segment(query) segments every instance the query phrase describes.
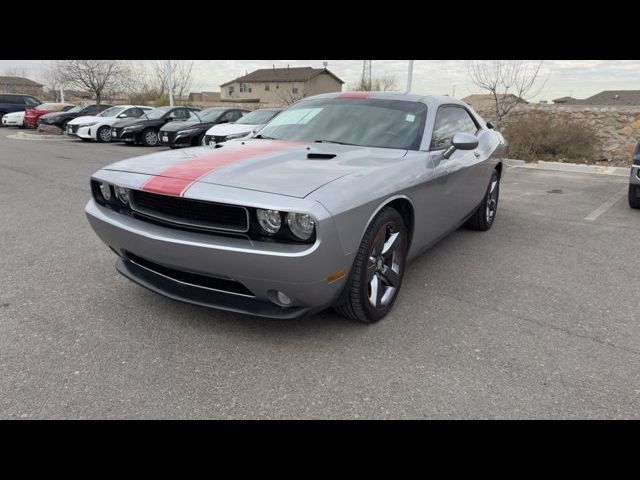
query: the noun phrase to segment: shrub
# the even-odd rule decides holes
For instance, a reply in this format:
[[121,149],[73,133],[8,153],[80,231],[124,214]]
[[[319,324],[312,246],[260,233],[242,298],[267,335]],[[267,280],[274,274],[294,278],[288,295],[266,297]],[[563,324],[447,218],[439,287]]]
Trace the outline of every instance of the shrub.
[[503,130],[503,133],[509,144],[509,157],[527,161],[564,159],[575,160],[592,160],[596,158],[595,138],[591,129],[586,125],[577,121],[563,118],[552,118],[548,115],[532,113],[511,118]]

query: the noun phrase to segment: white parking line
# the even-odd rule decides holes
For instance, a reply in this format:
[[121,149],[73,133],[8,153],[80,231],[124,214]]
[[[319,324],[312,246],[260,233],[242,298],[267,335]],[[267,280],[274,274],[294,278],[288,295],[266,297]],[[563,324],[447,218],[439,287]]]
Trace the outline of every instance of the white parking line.
[[624,188],[615,194],[608,200],[584,218],[585,220],[589,221],[593,221],[597,219],[601,215],[614,205],[622,197],[627,194],[628,188],[626,185]]

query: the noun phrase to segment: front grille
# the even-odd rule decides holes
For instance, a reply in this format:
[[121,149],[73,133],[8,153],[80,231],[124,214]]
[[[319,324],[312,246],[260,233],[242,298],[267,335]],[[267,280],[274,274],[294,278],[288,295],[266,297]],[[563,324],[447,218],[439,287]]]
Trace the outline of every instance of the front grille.
[[71,125],[71,132],[73,133],[77,133],[78,129],[79,129],[79,125]]
[[131,190],[131,207],[135,212],[163,221],[184,226],[244,233],[249,229],[247,208],[242,207],[157,194],[136,190]]
[[160,141],[164,143],[165,142],[170,144],[174,143],[175,135],[176,137],[176,132],[171,132],[161,131],[160,134]]
[[178,270],[156,263],[133,254],[127,251],[126,256],[130,261],[146,269],[175,281],[197,287],[227,293],[249,297],[254,297],[253,293],[241,283],[232,279],[215,277]]

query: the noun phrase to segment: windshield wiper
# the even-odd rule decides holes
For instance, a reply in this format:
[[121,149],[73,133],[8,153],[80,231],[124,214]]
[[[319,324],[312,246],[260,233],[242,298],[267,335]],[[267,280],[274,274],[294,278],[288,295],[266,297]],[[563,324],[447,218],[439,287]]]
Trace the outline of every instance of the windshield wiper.
[[356,145],[351,143],[342,142],[331,140],[314,140],[314,143],[328,143],[344,145]]

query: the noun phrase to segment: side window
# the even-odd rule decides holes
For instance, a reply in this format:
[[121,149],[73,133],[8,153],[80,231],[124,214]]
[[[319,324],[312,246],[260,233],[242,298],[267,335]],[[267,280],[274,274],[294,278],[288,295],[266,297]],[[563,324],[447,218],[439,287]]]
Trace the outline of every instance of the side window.
[[187,117],[187,111],[184,109],[177,109],[172,111],[169,115],[170,118],[177,119],[183,119]]
[[445,106],[439,108],[437,112],[430,148],[432,150],[447,149],[451,144],[451,139],[454,134],[460,132],[470,133],[474,135],[478,132],[478,127],[471,117],[467,110],[461,107],[453,106]]
[[242,112],[241,112],[237,110],[230,112],[230,114],[231,117],[230,122],[234,122],[238,120],[242,117]]
[[225,113],[220,117],[219,123],[223,123],[235,121],[232,118],[233,111],[229,111]]
[[0,95],[0,103],[11,103],[8,101],[8,97],[3,95]]
[[37,100],[32,97],[26,97],[24,98],[26,106],[32,107],[36,106],[40,103]]

